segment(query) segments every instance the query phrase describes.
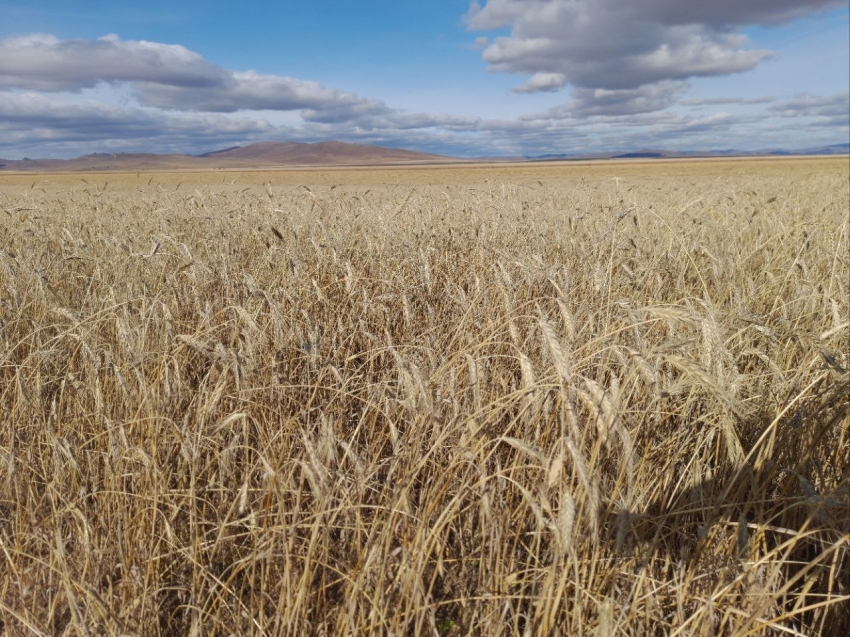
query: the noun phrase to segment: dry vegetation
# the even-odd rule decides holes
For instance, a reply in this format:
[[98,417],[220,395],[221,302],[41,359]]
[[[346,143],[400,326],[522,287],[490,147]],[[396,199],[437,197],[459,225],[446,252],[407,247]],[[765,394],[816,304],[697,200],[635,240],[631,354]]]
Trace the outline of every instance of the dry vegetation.
[[11,635],[367,635],[846,635],[850,594],[850,353],[847,165],[844,159],[808,176],[794,171],[757,175],[590,178],[417,187],[169,185],[137,179],[107,185],[67,177],[65,186],[0,187],[0,633]]

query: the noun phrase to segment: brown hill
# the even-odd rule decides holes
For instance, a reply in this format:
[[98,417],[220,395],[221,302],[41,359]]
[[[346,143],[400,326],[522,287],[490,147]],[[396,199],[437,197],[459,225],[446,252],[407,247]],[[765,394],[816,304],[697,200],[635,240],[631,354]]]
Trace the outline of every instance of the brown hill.
[[454,158],[407,150],[368,145],[330,141],[314,143],[282,142],[261,142],[242,147],[234,147],[197,156],[174,154],[134,154],[128,153],[112,154],[98,153],[67,160],[47,159],[0,160],[0,171],[68,171],[72,172],[162,170],[223,169],[242,169],[293,166],[345,166],[422,164],[444,163],[460,161]]
[[251,165],[307,165],[311,166],[415,163],[425,163],[453,161],[453,158],[408,150],[332,141],[313,143],[283,142],[262,142],[206,154],[201,158],[217,165],[232,165],[245,163]]

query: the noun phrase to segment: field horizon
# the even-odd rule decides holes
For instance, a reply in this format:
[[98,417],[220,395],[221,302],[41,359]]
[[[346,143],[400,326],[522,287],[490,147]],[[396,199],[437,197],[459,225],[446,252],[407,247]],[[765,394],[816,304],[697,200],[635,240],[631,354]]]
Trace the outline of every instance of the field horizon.
[[54,159],[48,158],[9,160],[0,158],[0,173],[103,173],[175,171],[199,172],[216,171],[252,171],[298,169],[322,169],[416,167],[440,165],[487,165],[507,163],[530,163],[545,164],[641,161],[660,162],[678,160],[698,161],[715,159],[736,160],[781,158],[788,159],[843,157],[850,153],[850,144],[838,144],[798,150],[725,151],[679,151],[659,150],[599,152],[586,151],[563,155],[556,154],[521,157],[507,155],[477,158],[466,158],[386,146],[335,141],[305,142],[264,141],[241,146],[234,146],[195,155],[176,153],[93,153],[69,159]]
[[536,181],[543,179],[579,178],[583,176],[606,177],[617,180],[657,175],[726,177],[734,175],[743,167],[757,175],[772,176],[785,174],[791,165],[795,172],[804,171],[812,175],[824,170],[834,172],[850,166],[847,157],[831,155],[800,156],[677,157],[654,159],[600,159],[533,161],[472,161],[398,164],[390,165],[334,165],[215,168],[184,168],[93,170],[0,171],[0,186],[32,186],[43,181],[66,185],[83,184],[100,179],[125,186],[154,184],[210,186],[228,183],[263,187],[266,183],[284,186],[380,185],[417,186],[433,184],[468,185],[486,183]]

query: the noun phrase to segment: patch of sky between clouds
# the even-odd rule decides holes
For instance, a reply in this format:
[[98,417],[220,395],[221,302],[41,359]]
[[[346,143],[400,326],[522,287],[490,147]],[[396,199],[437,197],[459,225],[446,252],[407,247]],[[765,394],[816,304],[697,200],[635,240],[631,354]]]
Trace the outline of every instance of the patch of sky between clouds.
[[96,86],[92,88],[85,88],[75,93],[61,93],[54,95],[59,100],[70,102],[90,100],[103,104],[126,107],[126,106],[139,107],[138,101],[133,93],[133,89],[128,82],[118,83],[98,82]]
[[[774,50],[776,55],[745,74],[691,79],[691,89],[673,111],[682,112],[687,111],[701,116],[723,113],[739,117],[762,112],[772,103],[801,94],[825,96],[846,93],[850,87],[850,10],[838,9],[775,27],[752,27],[745,31],[755,47]],[[807,138],[789,131],[786,123],[777,130],[762,129],[763,145],[754,139],[752,143],[757,147],[764,147],[772,142],[781,142],[780,132],[784,130],[788,145],[807,146]],[[842,139],[829,139],[829,133],[823,132],[818,140],[827,143],[839,143]],[[844,131],[833,131],[839,136]]]
[[757,46],[764,46],[776,51],[776,57],[763,63],[744,76],[733,78],[725,78],[725,90],[737,90],[741,95],[753,96],[757,93],[775,93],[785,86],[794,86],[793,90],[784,93],[807,93],[825,95],[850,90],[850,9],[842,8],[798,20],[793,23],[772,27],[752,27],[745,32]]
[[848,38],[848,26],[850,26],[850,7],[843,7],[800,18],[790,23],[786,23],[774,26],[753,26],[745,29],[744,33],[759,46],[777,49],[792,46],[796,44],[828,41],[832,38],[846,43]]

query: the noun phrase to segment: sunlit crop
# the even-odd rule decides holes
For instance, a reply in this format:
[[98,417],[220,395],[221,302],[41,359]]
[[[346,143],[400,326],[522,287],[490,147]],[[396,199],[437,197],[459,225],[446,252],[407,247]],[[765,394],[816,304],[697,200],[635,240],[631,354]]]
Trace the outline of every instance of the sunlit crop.
[[828,635],[850,630],[850,266],[847,161],[833,161],[820,171],[750,174],[744,161],[737,174],[676,176],[675,169],[634,177],[553,177],[454,184],[246,186],[226,181],[178,184],[117,177],[0,186],[0,634],[19,635]]

